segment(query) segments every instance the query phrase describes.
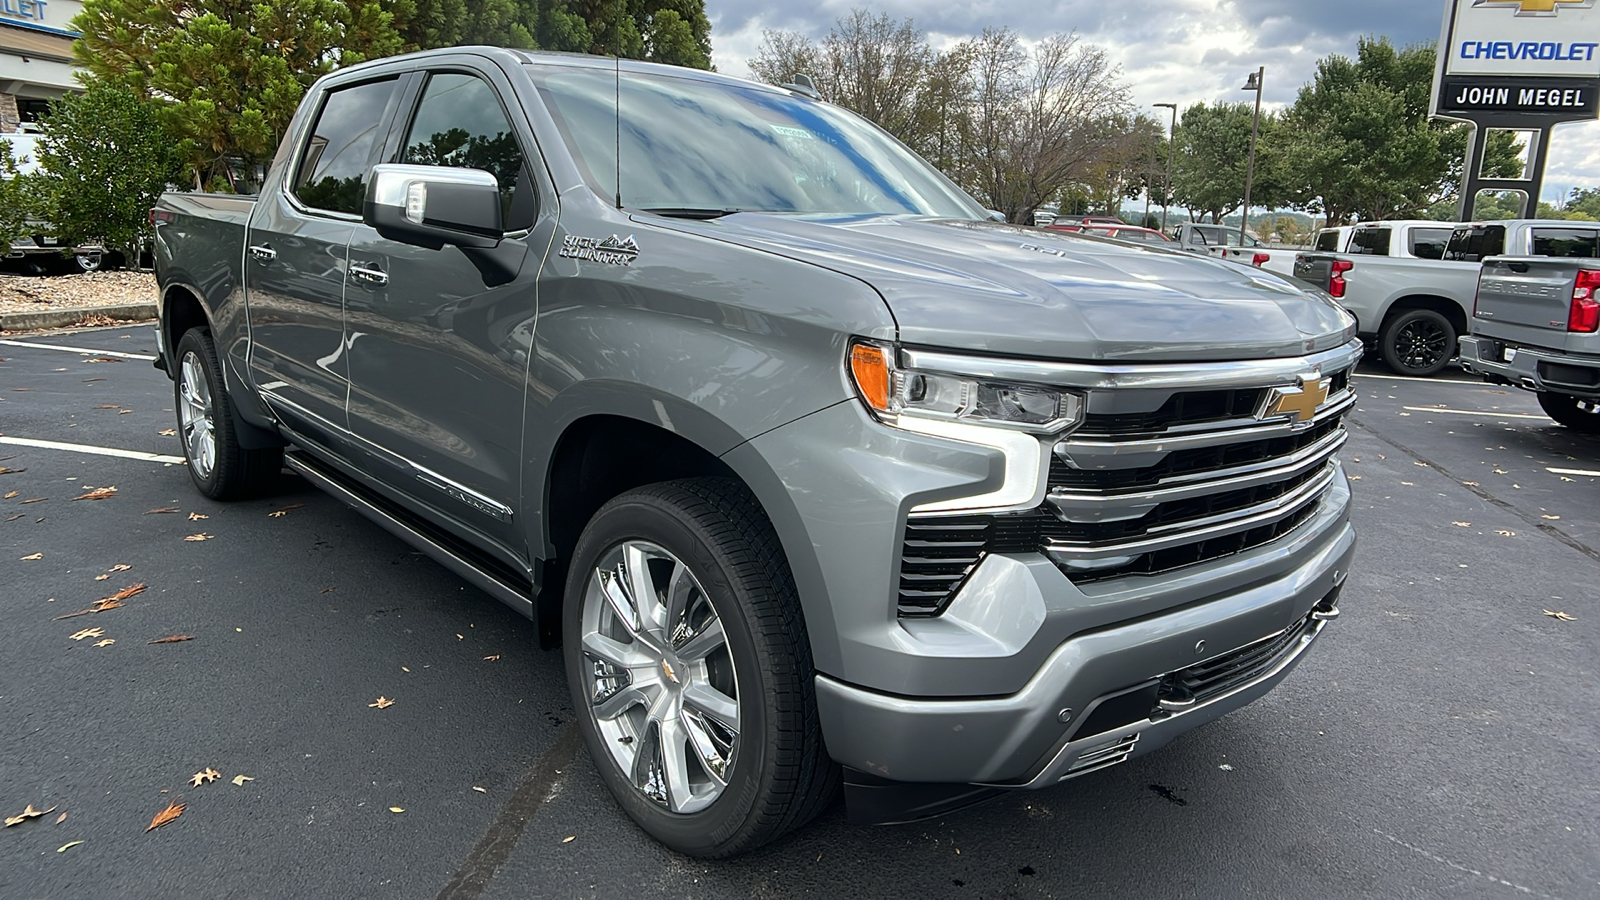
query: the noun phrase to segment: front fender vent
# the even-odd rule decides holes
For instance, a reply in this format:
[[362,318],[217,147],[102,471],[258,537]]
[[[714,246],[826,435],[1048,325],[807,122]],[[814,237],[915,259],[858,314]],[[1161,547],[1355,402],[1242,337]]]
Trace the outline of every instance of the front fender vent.
[[987,551],[994,519],[987,517],[963,518],[912,518],[907,521],[899,572],[898,610],[901,617],[938,616]]

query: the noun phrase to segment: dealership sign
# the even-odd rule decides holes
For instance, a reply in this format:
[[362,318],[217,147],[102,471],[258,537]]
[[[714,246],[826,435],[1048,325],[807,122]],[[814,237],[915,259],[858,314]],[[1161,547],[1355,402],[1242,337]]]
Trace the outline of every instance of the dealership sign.
[[1438,74],[1435,83],[1433,113],[1449,117],[1469,119],[1528,117],[1530,122],[1555,118],[1568,121],[1600,115],[1600,9],[1595,0],[1447,0]]
[[16,27],[74,37],[78,34],[70,29],[70,23],[82,10],[83,4],[77,0],[0,0],[0,25]]

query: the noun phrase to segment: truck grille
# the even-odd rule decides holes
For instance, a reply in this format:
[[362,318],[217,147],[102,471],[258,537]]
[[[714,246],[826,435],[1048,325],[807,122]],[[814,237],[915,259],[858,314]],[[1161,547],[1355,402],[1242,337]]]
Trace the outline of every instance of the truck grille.
[[1314,627],[1314,619],[1309,616],[1288,629],[1203,663],[1172,673],[1166,680],[1182,687],[1199,703],[1204,703],[1258,677],[1274,666],[1296,646],[1304,635]]
[[938,616],[987,553],[1043,553],[1076,584],[1161,574],[1253,550],[1286,537],[1316,515],[1323,496],[1338,474],[1336,455],[1346,440],[1343,418],[1356,402],[1348,381],[1357,355],[1347,354],[1337,372],[1328,373],[1330,394],[1309,424],[1256,420],[1255,413],[1279,379],[1209,391],[1175,391],[1155,412],[1087,417],[1083,425],[1055,446],[1044,504],[1027,512],[957,517],[912,516],[907,523],[900,569],[899,610],[901,616]]

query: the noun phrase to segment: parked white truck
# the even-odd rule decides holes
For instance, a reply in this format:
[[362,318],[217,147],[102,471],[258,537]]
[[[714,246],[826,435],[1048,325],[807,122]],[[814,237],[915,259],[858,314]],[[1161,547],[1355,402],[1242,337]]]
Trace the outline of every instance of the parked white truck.
[[1216,224],[1182,223],[1172,232],[1172,236],[1182,249],[1248,265],[1254,265],[1282,275],[1291,275],[1298,249],[1270,247],[1256,235],[1246,232],[1242,244],[1239,227]]
[[[1382,360],[1398,374],[1422,377],[1438,374],[1456,354],[1459,337],[1467,333],[1483,258],[1501,255],[1555,257],[1579,255],[1594,245],[1600,224],[1551,220],[1512,220],[1461,225],[1418,221],[1381,222],[1352,228],[1348,253],[1300,253],[1294,268],[1294,276],[1323,288],[1357,318],[1359,334],[1376,342]],[[1440,239],[1449,235],[1440,250]]]

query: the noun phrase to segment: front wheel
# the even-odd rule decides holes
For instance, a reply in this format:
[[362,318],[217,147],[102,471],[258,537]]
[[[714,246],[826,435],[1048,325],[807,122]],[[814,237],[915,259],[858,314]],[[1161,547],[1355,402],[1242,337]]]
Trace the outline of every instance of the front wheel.
[[207,496],[220,501],[265,494],[276,481],[282,466],[282,448],[248,449],[239,446],[235,428],[236,413],[226,390],[222,370],[208,329],[202,327],[188,330],[178,342],[175,353],[178,365],[174,380],[175,404],[187,467],[195,486]]
[[1545,413],[1560,424],[1579,432],[1587,434],[1600,434],[1600,400],[1579,398],[1571,395],[1548,392],[1540,392],[1536,396]]
[[1380,353],[1385,363],[1398,374],[1415,377],[1426,377],[1438,374],[1455,354],[1458,335],[1456,329],[1445,315],[1430,309],[1415,309],[1394,315],[1384,326],[1379,336]]
[[563,633],[565,663],[579,722],[594,764],[620,806],[651,836],[676,851],[700,857],[726,857],[761,845],[806,822],[823,809],[837,791],[838,771],[823,747],[814,699],[812,660],[793,581],[771,525],[746,488],[731,480],[703,478],[652,485],[623,494],[605,505],[588,524],[574,551],[564,602]]

